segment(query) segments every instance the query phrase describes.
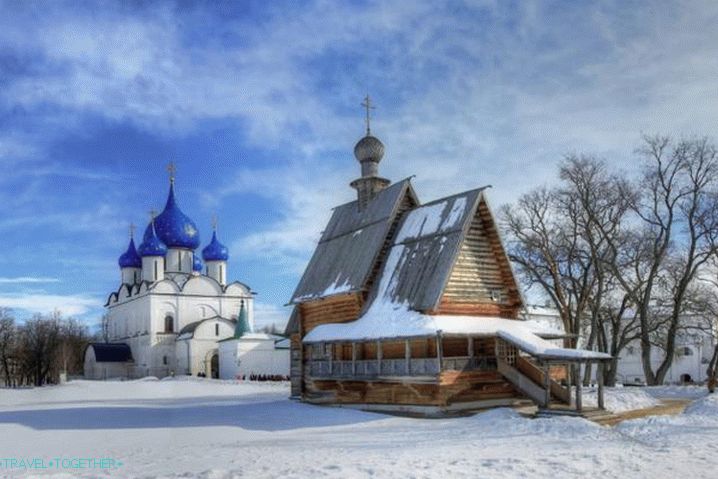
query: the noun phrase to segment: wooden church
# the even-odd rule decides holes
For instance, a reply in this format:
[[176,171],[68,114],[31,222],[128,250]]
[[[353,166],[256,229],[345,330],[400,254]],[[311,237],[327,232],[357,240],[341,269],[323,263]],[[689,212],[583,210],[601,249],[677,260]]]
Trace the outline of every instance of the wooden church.
[[573,401],[570,386],[582,363],[609,359],[606,354],[561,348],[549,340],[557,337],[555,333],[541,331],[519,318],[523,300],[486,197],[486,188],[478,188],[421,205],[409,179],[393,183],[379,176],[378,167],[384,153],[384,145],[370,133],[368,117],[366,135],[355,146],[354,153],[361,166],[362,175],[350,184],[357,192],[357,200],[336,207],[290,302],[295,306],[286,332],[291,336],[291,395],[306,402],[343,405],[376,410],[417,412],[429,414],[513,404],[520,399],[531,399],[544,410],[582,410],[579,382]]

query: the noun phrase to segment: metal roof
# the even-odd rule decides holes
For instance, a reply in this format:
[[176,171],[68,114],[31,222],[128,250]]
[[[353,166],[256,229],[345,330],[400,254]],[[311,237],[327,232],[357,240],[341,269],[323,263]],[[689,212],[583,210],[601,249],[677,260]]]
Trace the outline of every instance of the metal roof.
[[430,311],[437,307],[465,235],[468,230],[476,212],[484,187],[437,200],[411,210],[403,218],[381,271],[377,285],[366,307],[376,301],[407,305],[411,309],[418,311]]
[[335,208],[333,214],[305,271],[289,303],[299,303],[336,294],[357,291],[363,289],[377,257],[389,233],[390,228],[403,198],[408,194],[416,200],[409,178],[388,187],[371,200],[363,211],[359,211],[356,200]]
[[125,343],[89,343],[88,348],[93,348],[96,362],[126,362],[133,361],[131,350],[129,346]]

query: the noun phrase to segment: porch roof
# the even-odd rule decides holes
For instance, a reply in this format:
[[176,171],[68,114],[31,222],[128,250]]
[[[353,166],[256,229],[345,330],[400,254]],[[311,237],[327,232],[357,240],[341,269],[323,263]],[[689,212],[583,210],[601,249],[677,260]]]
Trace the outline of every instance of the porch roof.
[[497,317],[442,315],[428,315],[413,311],[401,305],[386,305],[380,306],[375,305],[356,321],[320,325],[310,331],[303,339],[303,343],[382,340],[417,337],[433,337],[439,334],[447,335],[499,337],[535,357],[547,359],[560,359],[572,361],[605,360],[612,358],[608,354],[592,351],[559,347],[543,338],[555,336],[556,331],[547,330],[532,322]]

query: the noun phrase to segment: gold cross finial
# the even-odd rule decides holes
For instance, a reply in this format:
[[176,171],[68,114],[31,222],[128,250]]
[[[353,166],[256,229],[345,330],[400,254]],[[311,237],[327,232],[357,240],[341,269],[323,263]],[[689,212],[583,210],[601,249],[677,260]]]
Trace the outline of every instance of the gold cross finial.
[[154,224],[155,219],[157,215],[157,211],[153,209],[149,211],[150,216],[151,220],[152,223]]
[[167,170],[169,174],[170,184],[174,184],[176,170],[176,166],[174,162],[170,161],[167,167]]
[[361,104],[361,106],[365,107],[366,111],[366,132],[367,136],[370,135],[370,110],[373,110],[377,108],[371,105],[371,100],[369,95],[368,92],[364,100]]
[[213,231],[216,231],[217,229],[218,223],[218,219],[216,214],[213,214],[212,217],[212,225]]
[[130,238],[133,238],[136,227],[134,224],[135,223],[130,223],[129,228],[129,234]]

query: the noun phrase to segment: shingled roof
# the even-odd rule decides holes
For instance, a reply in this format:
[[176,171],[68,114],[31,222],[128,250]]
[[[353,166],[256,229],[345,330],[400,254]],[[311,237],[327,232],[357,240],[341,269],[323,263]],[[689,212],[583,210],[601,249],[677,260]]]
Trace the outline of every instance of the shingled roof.
[[357,200],[336,207],[300,282],[295,291],[290,302],[294,304],[338,294],[359,291],[364,289],[375,262],[388,235],[402,200],[408,194],[418,203],[409,178],[388,187],[371,200],[363,211],[359,211]]
[[415,311],[429,311],[438,306],[444,287],[450,275],[464,237],[475,215],[484,188],[479,188],[431,202],[416,208],[407,213],[401,223],[379,277],[378,285],[370,298],[369,305],[375,301],[403,305]]

